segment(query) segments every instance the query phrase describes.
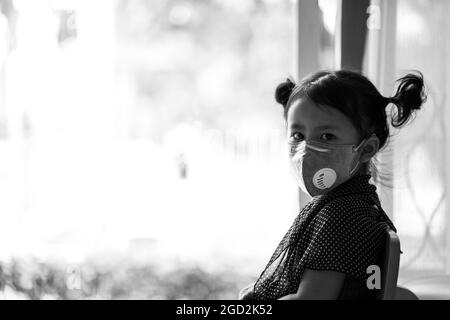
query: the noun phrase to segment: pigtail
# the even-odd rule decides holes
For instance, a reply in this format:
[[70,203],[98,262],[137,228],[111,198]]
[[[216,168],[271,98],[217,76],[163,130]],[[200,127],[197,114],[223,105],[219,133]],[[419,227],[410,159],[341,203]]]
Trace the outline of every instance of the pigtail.
[[410,73],[396,81],[400,83],[394,96],[390,98],[387,98],[387,101],[395,104],[397,111],[391,117],[391,122],[394,127],[399,128],[406,124],[411,118],[415,111],[421,109],[421,107],[426,100],[427,96],[426,97],[424,82],[422,73],[417,71],[417,74]]
[[292,80],[288,78],[286,81],[278,85],[275,91],[275,100],[284,107],[285,109],[288,102],[292,92],[295,86],[295,84]]

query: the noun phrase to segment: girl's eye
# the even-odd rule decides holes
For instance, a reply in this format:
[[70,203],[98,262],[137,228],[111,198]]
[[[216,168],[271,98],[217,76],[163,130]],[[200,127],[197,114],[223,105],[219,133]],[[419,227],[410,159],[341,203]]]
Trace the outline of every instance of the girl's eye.
[[304,138],[302,134],[298,132],[295,133],[291,135],[293,136],[291,136],[294,140],[299,141],[303,140]]
[[337,138],[336,136],[330,133],[325,133],[321,135],[320,139],[326,141],[328,141],[333,140]]

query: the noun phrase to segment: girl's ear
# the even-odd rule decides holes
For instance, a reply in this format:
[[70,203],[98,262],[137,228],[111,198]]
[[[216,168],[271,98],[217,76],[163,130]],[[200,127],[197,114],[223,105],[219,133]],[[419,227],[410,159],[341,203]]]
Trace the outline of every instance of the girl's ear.
[[360,162],[363,163],[370,161],[371,158],[378,152],[380,143],[379,138],[374,134],[368,138],[367,139],[363,148],[361,152],[361,155]]

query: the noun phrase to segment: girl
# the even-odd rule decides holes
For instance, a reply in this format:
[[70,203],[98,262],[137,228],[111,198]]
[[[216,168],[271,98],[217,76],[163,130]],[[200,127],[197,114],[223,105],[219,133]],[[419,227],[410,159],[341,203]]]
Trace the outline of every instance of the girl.
[[381,266],[380,262],[387,229],[397,230],[381,207],[375,186],[369,182],[370,178],[377,178],[372,159],[387,143],[389,132],[385,108],[392,102],[396,107],[396,112],[390,115],[392,125],[397,128],[406,124],[416,110],[420,109],[426,98],[422,73],[408,74],[398,80],[399,84],[394,97],[384,97],[366,77],[356,72],[341,70],[318,72],[307,77],[297,84],[289,79],[277,87],[275,97],[283,107],[289,147],[289,155],[292,171],[301,189],[312,197],[311,201],[303,208],[273,254],[265,269],[255,283],[241,290],[239,299],[375,299],[378,293],[376,289],[368,290],[366,283],[368,277],[367,268],[371,265]]

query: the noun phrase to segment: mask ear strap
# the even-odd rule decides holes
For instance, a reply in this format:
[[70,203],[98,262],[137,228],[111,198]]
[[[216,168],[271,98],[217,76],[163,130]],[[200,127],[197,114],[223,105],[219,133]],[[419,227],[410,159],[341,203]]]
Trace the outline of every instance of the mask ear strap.
[[365,142],[370,138],[374,136],[376,137],[376,135],[374,132],[371,136],[363,138],[359,145],[355,148],[352,150],[357,151],[358,151]]
[[[369,137],[364,138],[361,142],[357,147],[353,149],[356,153],[366,141],[370,138],[374,136],[376,136],[376,134],[374,133]],[[350,175],[352,175],[354,171],[358,168],[359,162],[358,160],[358,162],[355,166],[350,172]]]
[[353,151],[357,152],[365,142],[366,142],[367,138],[364,138],[360,143],[358,146],[353,148]]
[[359,163],[359,161],[355,166],[350,172],[350,175],[354,175],[353,174],[358,167]]

